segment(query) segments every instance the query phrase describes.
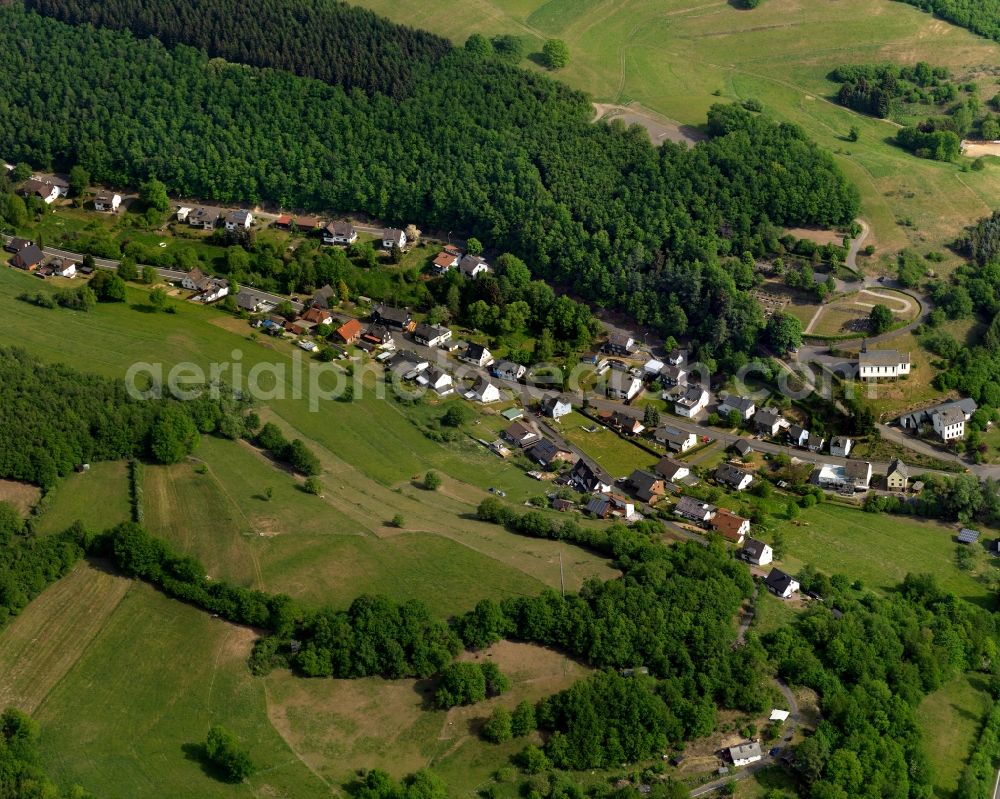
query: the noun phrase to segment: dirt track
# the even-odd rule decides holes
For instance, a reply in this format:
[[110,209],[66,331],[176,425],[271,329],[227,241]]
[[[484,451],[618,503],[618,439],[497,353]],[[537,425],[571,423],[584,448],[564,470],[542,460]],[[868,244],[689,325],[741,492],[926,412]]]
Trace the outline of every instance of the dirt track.
[[1000,156],[1000,142],[976,142],[962,141],[962,154],[971,158],[976,158],[989,155]]
[[654,114],[633,103],[628,106],[594,103],[596,116],[593,121],[620,119],[627,125],[638,124],[646,129],[653,143],[658,145],[665,141],[696,143],[708,137],[696,129]]

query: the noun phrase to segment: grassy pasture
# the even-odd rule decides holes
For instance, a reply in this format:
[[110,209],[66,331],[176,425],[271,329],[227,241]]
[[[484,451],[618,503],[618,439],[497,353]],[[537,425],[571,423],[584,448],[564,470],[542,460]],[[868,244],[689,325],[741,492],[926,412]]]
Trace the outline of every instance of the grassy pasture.
[[[651,468],[659,459],[620,437],[617,433],[590,419],[574,411],[561,419],[559,429],[565,439],[595,460],[614,478],[631,474],[636,468]],[[663,424],[669,424],[670,415],[665,413],[661,415]],[[583,428],[597,427],[596,431],[591,433]]]
[[[957,526],[907,517],[871,514],[825,502],[802,512],[797,522],[781,522],[780,527],[788,543],[788,553],[782,565],[793,573],[806,564],[812,564],[827,573],[842,573],[853,579],[861,579],[867,588],[884,591],[899,583],[908,572],[933,574],[944,588],[963,598],[993,608],[994,600],[987,586],[955,565],[955,537]],[[994,569],[995,565],[991,562],[983,568]]]
[[989,695],[985,679],[979,675],[960,675],[926,697],[919,706],[917,716],[919,725],[927,742],[926,751],[935,772],[935,798],[944,799],[954,796],[959,784],[959,779],[974,745],[978,739],[981,724],[989,706]]
[[[625,0],[618,2],[551,0],[495,0],[487,5],[470,0],[360,0],[362,4],[393,19],[431,29],[461,44],[473,32],[486,34],[511,33],[524,37],[529,52],[539,51],[544,40],[555,35],[568,43],[572,60],[556,77],[603,103],[635,103],[683,124],[701,125],[712,103],[756,97],[776,118],[799,123],[811,137],[830,150],[863,194],[863,215],[873,226],[870,242],[891,251],[912,245],[924,252],[954,238],[961,227],[992,211],[1000,194],[1000,173],[993,164],[982,172],[962,172],[958,166],[916,159],[890,143],[897,127],[890,122],[863,117],[830,101],[837,88],[826,76],[838,64],[889,61],[911,64],[921,59],[964,76],[1000,61],[998,45],[905,5],[887,0],[842,0],[836,4],[804,2],[800,0],[771,0],[748,12],[724,2],[705,3],[700,0]],[[859,127],[860,141],[848,143],[845,136],[852,125]],[[993,93],[985,86],[984,100]]]
[[101,530],[131,519],[127,467],[125,462],[92,463],[88,472],[76,472],[66,477],[50,492],[46,509],[37,521],[36,529],[43,534],[60,533],[79,519],[88,529]]

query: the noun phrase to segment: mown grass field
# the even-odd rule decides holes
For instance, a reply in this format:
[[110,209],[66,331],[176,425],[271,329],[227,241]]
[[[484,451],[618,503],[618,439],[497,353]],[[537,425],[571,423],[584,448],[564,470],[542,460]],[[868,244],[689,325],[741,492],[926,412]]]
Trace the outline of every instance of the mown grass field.
[[935,798],[946,799],[955,796],[962,771],[979,736],[981,725],[987,711],[990,699],[985,678],[980,675],[959,675],[925,698],[918,708],[918,722],[927,743],[926,752],[933,766],[935,775]]
[[36,529],[43,534],[61,533],[76,521],[81,521],[89,529],[98,531],[131,519],[127,464],[123,462],[92,463],[90,470],[85,472],[76,472],[63,479],[48,495],[46,508],[36,522]]
[[[837,86],[826,79],[830,70],[841,63],[892,61],[910,64],[920,60],[947,67],[960,76],[1000,61],[1000,46],[892,0],[840,0],[836,3],[815,3],[802,0],[768,0],[752,11],[739,10],[723,0],[588,0],[584,1],[552,0],[359,0],[362,4],[395,20],[432,30],[461,44],[473,31],[485,34],[511,33],[524,37],[529,52],[537,52],[546,38],[559,37],[568,43],[572,60],[556,77],[603,103],[636,103],[685,125],[701,125],[712,103],[755,97],[775,117],[800,124],[814,140],[830,150],[863,194],[863,215],[873,226],[871,242],[881,249],[937,249],[976,218],[991,213],[1000,195],[1000,172],[994,164],[981,172],[962,172],[959,166],[919,160],[890,144],[897,128],[891,123],[858,115],[831,102]],[[852,125],[859,128],[861,140],[850,144],[845,136]],[[996,91],[984,84],[984,100]],[[912,226],[899,225],[899,220],[912,220]]]
[[[810,564],[829,574],[841,572],[852,579],[860,579],[867,588],[886,592],[900,582],[908,572],[933,574],[942,587],[965,599],[993,608],[996,601],[987,586],[956,566],[954,537],[958,526],[909,517],[871,514],[830,503],[825,503],[804,511],[796,521],[779,523],[789,545],[783,566],[793,574],[805,564]],[[984,563],[982,569],[993,569],[997,566],[992,561]],[[984,536],[991,537],[992,533],[984,530]]]

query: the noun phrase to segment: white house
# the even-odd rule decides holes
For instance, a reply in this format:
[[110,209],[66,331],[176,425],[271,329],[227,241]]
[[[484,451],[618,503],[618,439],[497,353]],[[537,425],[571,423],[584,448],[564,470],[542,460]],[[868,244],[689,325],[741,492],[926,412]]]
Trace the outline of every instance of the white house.
[[654,468],[655,472],[665,480],[669,482],[676,482],[690,476],[690,468],[685,464],[668,457],[664,457],[658,462]]
[[491,382],[487,377],[480,376],[475,382],[471,390],[465,394],[466,398],[478,401],[485,404],[500,400],[500,392],[497,386]]
[[225,228],[228,232],[232,232],[242,230],[249,230],[253,222],[253,217],[251,212],[247,210],[235,210],[230,212],[226,215],[225,222]]
[[196,267],[182,277],[181,284],[183,288],[193,291],[203,290],[203,283],[209,277],[199,268]]
[[183,223],[187,221],[189,216],[194,209],[190,207],[184,206],[178,206],[176,213],[176,217],[178,221]]
[[482,345],[473,343],[468,345],[464,352],[459,356],[461,360],[479,367],[485,367],[491,365],[494,360],[490,352]]
[[556,396],[542,400],[542,411],[556,421],[572,412],[572,404],[568,401]]
[[779,413],[769,408],[757,409],[753,417],[753,421],[755,432],[759,434],[771,437],[776,436],[782,425],[783,420]]
[[756,407],[755,402],[750,396],[739,396],[732,394],[727,394],[722,397],[717,409],[717,413],[724,418],[735,410],[743,421],[747,421],[751,419],[756,412]]
[[845,465],[823,464],[814,471],[812,478],[820,487],[832,490],[851,489],[858,491],[865,491],[869,490],[872,473],[872,467],[870,463],[857,460],[849,460]]
[[391,250],[395,246],[401,249],[405,247],[407,243],[407,237],[403,230],[389,228],[382,231],[382,247],[386,250]]
[[754,741],[743,743],[729,748],[728,752],[734,766],[739,767],[743,767],[762,759],[762,751],[758,742]]
[[657,429],[654,433],[654,438],[657,442],[666,446],[670,449],[676,451],[683,453],[697,445],[697,436],[693,433],[681,430],[670,425],[666,425]]
[[633,337],[626,333],[619,331],[612,331],[609,335],[608,341],[604,345],[605,351],[611,354],[624,355],[630,355],[635,348],[636,343]]
[[30,178],[21,188],[20,193],[25,196],[34,196],[41,200],[46,204],[50,204],[69,193],[64,188],[50,181],[34,178]]
[[629,401],[639,394],[642,389],[642,382],[639,378],[618,370],[613,371],[607,383],[606,393],[609,398],[625,401]]
[[526,366],[505,360],[501,360],[492,367],[491,373],[496,377],[510,381],[515,381],[521,378],[526,372]]
[[765,586],[774,594],[784,599],[788,599],[799,590],[800,584],[793,577],[774,567],[765,579]]
[[744,537],[750,533],[750,521],[724,508],[719,508],[711,522],[711,527],[722,537],[738,546],[744,542]]
[[452,332],[449,328],[440,326],[421,323],[416,325],[413,334],[413,338],[418,343],[430,347],[437,347],[444,343],[452,338]]
[[214,208],[199,207],[187,213],[186,217],[188,224],[193,227],[199,227],[208,230],[212,230],[217,226],[221,213],[218,209]]
[[771,547],[764,542],[751,538],[747,538],[740,552],[741,556],[748,562],[759,566],[766,565],[772,562],[773,558],[773,551]]
[[417,377],[416,382],[420,385],[433,390],[440,396],[446,396],[452,394],[454,390],[453,382],[451,376],[436,367],[431,367]]
[[960,407],[951,406],[934,412],[931,416],[933,429],[944,442],[963,438],[965,434],[965,428],[966,416]]
[[835,436],[830,443],[830,455],[837,457],[848,457],[853,444],[852,438],[844,436]]
[[709,395],[707,391],[699,386],[695,385],[691,385],[675,400],[674,409],[676,414],[688,418],[694,418],[707,406],[709,399]]
[[[957,415],[954,410],[960,411],[964,421],[968,422],[977,409],[977,404],[971,397],[958,400],[951,401],[912,412],[901,417],[898,421],[903,429],[918,429],[925,424],[929,424],[941,435],[937,428],[942,426],[942,422],[952,418],[951,425],[957,425]],[[934,417],[941,412],[947,412],[946,418],[934,425]],[[945,425],[942,429],[953,434],[958,431],[954,427],[950,432]],[[964,435],[964,424],[961,430],[961,435]]]
[[737,491],[742,491],[749,487],[754,479],[752,474],[728,463],[723,463],[717,469],[715,473],[715,478],[719,482],[729,486]]
[[686,367],[682,365],[666,364],[660,369],[660,377],[661,383],[665,386],[672,386],[684,384],[687,382],[689,372]]
[[791,425],[786,432],[789,440],[792,445],[802,447],[806,447],[809,437],[809,431],[798,425]]
[[458,266],[459,271],[466,277],[472,279],[477,279],[480,275],[488,273],[490,269],[485,259],[479,256],[465,254],[460,260]]
[[859,355],[859,378],[864,380],[894,379],[910,373],[911,362],[909,353],[901,353],[895,350],[878,350],[868,351],[864,347]]
[[116,213],[120,206],[122,199],[118,193],[103,192],[98,193],[94,200],[94,205],[95,211]]
[[717,512],[717,508],[696,498],[689,496],[682,496],[673,509],[675,514],[693,521],[704,523],[710,521]]
[[74,277],[77,273],[76,264],[72,261],[56,258],[50,264],[54,275],[59,277],[70,278]]
[[324,244],[331,245],[349,245],[354,243],[357,239],[358,235],[356,230],[350,222],[339,220],[327,224],[321,231],[321,239]]
[[658,377],[665,365],[663,362],[657,359],[651,359],[644,364],[643,369],[644,376],[648,379]]
[[229,286],[226,281],[217,279],[209,279],[209,283],[197,299],[205,304],[216,302],[229,294]]

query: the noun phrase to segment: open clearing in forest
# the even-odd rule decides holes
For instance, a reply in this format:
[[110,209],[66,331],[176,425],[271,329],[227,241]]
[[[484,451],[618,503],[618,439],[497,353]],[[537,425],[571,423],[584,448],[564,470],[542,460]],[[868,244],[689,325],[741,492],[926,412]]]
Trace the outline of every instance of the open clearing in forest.
[[101,531],[131,518],[127,462],[93,463],[89,471],[73,473],[64,478],[49,492],[46,508],[36,523],[36,529],[43,534],[61,533],[76,521],[81,521],[88,530]]
[[37,502],[41,495],[40,489],[30,484],[11,480],[0,479],[0,502],[10,503],[22,516],[26,516]]
[[[902,3],[885,0],[839,0],[835,3],[769,0],[753,10],[741,10],[722,0],[624,0],[620,2],[537,0],[359,0],[361,4],[402,23],[424,27],[462,44],[471,33],[519,35],[533,54],[552,36],[567,42],[571,62],[554,76],[591,96],[596,103],[641,108],[676,123],[701,128],[711,104],[756,98],[773,117],[801,125],[810,137],[829,150],[861,191],[864,216],[873,226],[870,242],[880,249],[939,249],[978,217],[990,214],[1000,198],[1000,165],[990,164],[980,172],[962,172],[960,165],[918,159],[891,143],[897,129],[893,123],[859,115],[832,102],[838,87],[826,77],[839,64],[891,61],[908,64],[923,60],[961,75],[1000,63],[1000,46]],[[987,99],[996,91],[992,78],[982,78],[981,95]],[[846,141],[851,126],[859,128],[859,141]],[[912,225],[897,225],[898,220],[912,220]],[[522,64],[535,69],[530,58]]]
[[804,332],[822,336],[834,336],[854,334],[860,337],[867,331],[867,319],[875,305],[882,304],[890,309],[897,323],[908,323],[915,319],[919,310],[919,304],[901,292],[879,288],[877,289],[861,289],[838,299],[828,304],[819,306],[806,327]]

